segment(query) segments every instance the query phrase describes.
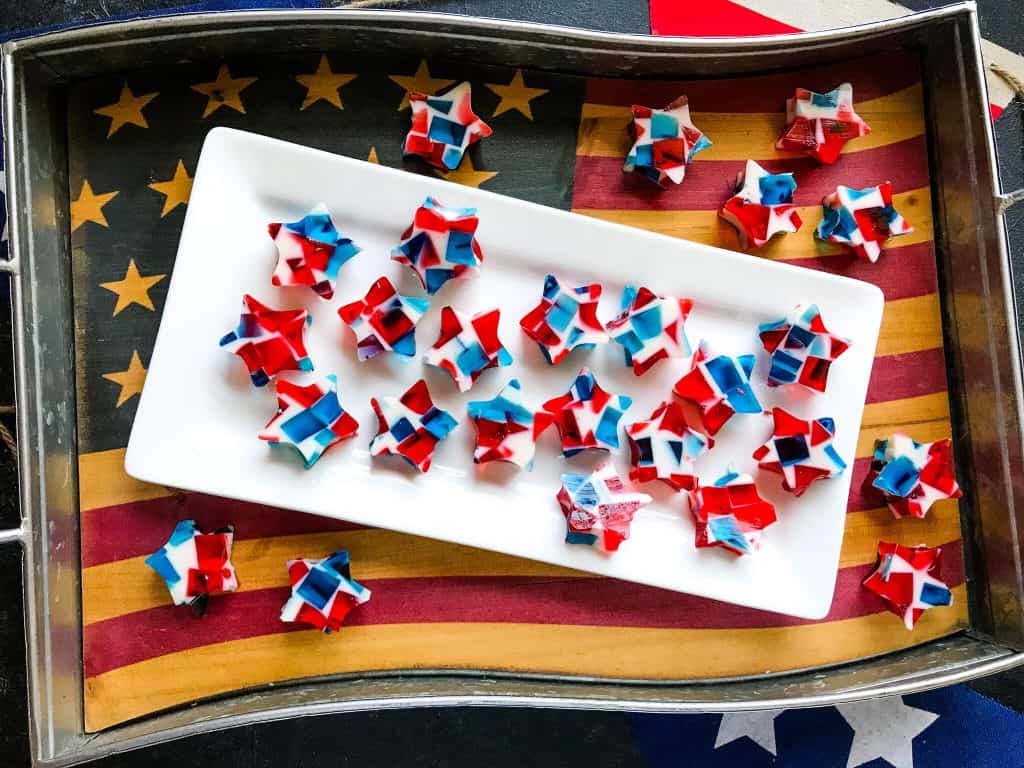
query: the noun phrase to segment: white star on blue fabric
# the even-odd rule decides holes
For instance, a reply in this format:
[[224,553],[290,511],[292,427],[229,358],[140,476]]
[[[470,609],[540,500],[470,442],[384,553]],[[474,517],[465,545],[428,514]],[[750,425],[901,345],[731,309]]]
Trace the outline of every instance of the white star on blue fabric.
[[940,715],[904,704],[901,697],[890,697],[839,705],[835,707],[854,731],[847,768],[854,768],[879,758],[884,759],[895,768],[914,768],[913,749],[913,739],[936,721]]
[[742,737],[747,737],[774,756],[777,756],[774,719],[787,710],[784,709],[751,711],[728,713],[723,714],[719,726],[714,746],[715,750]]

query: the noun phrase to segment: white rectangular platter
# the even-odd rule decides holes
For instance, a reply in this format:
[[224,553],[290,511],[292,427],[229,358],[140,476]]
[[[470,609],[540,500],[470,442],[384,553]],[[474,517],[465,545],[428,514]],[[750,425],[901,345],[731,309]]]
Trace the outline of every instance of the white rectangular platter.
[[[781,490],[781,476],[757,473],[751,453],[772,431],[768,415],[736,415],[716,437],[716,447],[697,462],[705,483],[720,477],[730,462],[756,476],[761,494],[775,503],[780,521],[766,530],[759,553],[741,558],[718,548],[697,550],[686,499],[657,481],[642,488],[656,500],[637,513],[630,538],[614,556],[564,541],[566,524],[555,500],[562,472],[582,472],[604,459],[592,451],[564,460],[553,427],[541,437],[532,473],[505,464],[473,465],[474,432],[466,416],[466,401],[489,399],[513,376],[521,380],[527,403],[535,407],[567,390],[581,366],[590,366],[603,388],[635,400],[620,426],[648,417],[686,368],[683,360],[662,361],[641,378],[625,367],[619,345],[577,351],[552,368],[517,324],[539,300],[544,277],[549,271],[568,283],[600,282],[604,289],[599,313],[604,322],[616,315],[622,288],[630,282],[696,302],[686,329],[693,345],[703,337],[728,354],[758,353],[752,380],[766,410],[778,404],[805,418],[831,416],[837,421],[836,448],[852,466],[883,307],[882,293],[873,285],[636,230],[240,131],[217,128],[208,133],[199,161],[167,300],[126,456],[126,472],[144,481],[275,506],[426,536],[805,618],[823,618],[832,603],[851,475],[816,483],[799,500]],[[328,373],[337,373],[341,403],[360,421],[360,435],[333,448],[309,471],[291,450],[272,450],[255,436],[277,409],[273,386],[254,389],[240,360],[217,346],[220,336],[236,326],[244,292],[276,308],[306,307],[314,317],[306,339],[317,372],[293,376],[301,382]],[[450,282],[437,294],[417,330],[418,356],[404,359],[389,353],[358,363],[353,335],[337,316],[338,306],[362,297],[373,279],[387,274],[403,294],[424,295],[413,273],[388,258],[417,207],[430,194],[449,206],[478,208],[484,263],[479,278]],[[852,340],[852,347],[833,365],[828,392],[817,396],[764,385],[768,359],[756,336],[757,324],[784,316],[795,304],[817,302],[831,330]],[[326,203],[339,229],[364,249],[341,269],[335,298],[325,302],[307,288],[275,288],[270,281],[277,255],[265,228],[270,221],[296,221],[318,202]],[[397,396],[423,376],[437,404],[457,417],[460,426],[438,447],[430,472],[422,475],[398,460],[371,460],[366,446],[378,427],[368,400],[373,396]],[[421,354],[438,338],[440,309],[447,304],[466,312],[501,308],[500,337],[515,359],[513,366],[486,371],[468,393],[460,394],[446,372],[424,366]],[[629,472],[625,437],[613,460],[623,477]],[[329,553],[295,552],[295,556],[318,557]],[[244,536],[244,511],[235,525]]]

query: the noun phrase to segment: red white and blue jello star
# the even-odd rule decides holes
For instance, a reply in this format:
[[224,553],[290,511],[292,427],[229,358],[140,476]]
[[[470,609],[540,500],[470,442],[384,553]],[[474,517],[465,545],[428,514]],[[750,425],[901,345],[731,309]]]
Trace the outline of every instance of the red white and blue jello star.
[[736,228],[741,247],[761,247],[777,234],[795,232],[800,228],[802,221],[792,198],[797,186],[792,173],[770,174],[753,160],[747,160],[745,170],[738,173],[735,194],[725,202],[717,214]]
[[341,406],[337,393],[337,377],[332,374],[305,386],[285,380],[277,381],[278,410],[276,414],[267,424],[258,437],[273,446],[292,446],[302,457],[307,469],[313,466],[327,449],[357,433],[359,425],[355,418]]
[[935,607],[953,605],[953,595],[947,584],[938,578],[941,549],[924,546],[909,547],[881,540],[878,545],[878,563],[875,570],[864,580],[863,586],[883,598],[888,604],[889,610],[902,618],[907,629],[911,631],[924,611]]
[[448,208],[433,197],[427,197],[423,205],[417,209],[412,224],[402,233],[402,242],[391,251],[391,259],[413,269],[428,294],[433,295],[449,280],[462,277],[468,277],[478,272],[483,260],[483,254],[475,235],[479,222],[475,208]]
[[610,553],[618,550],[623,541],[629,538],[631,522],[637,511],[653,501],[649,495],[629,490],[610,462],[605,462],[589,474],[561,474],[562,485],[556,496],[567,523],[566,542],[572,544],[586,544]]
[[669,358],[690,358],[693,352],[685,331],[685,322],[693,306],[692,300],[658,296],[645,287],[626,286],[623,293],[621,314],[607,324],[607,330],[612,339],[623,346],[627,365],[632,367],[636,375],[642,375],[661,360]]
[[715,354],[706,342],[702,341],[692,359],[690,371],[677,381],[673,389],[676,395],[694,404],[697,408],[702,426],[709,436],[716,434],[735,413],[753,414],[762,412],[762,407],[749,380],[755,363],[755,355],[743,355],[736,357]]
[[847,141],[870,134],[871,129],[854,110],[852,85],[846,81],[830,92],[822,94],[798,87],[794,97],[787,100],[787,125],[777,144],[778,149],[803,152],[825,163],[835,163]]
[[201,531],[191,519],[178,522],[167,543],[159,550],[148,557],[145,562],[165,581],[175,605],[189,604],[196,615],[202,616],[206,611],[209,594],[237,591],[239,585],[237,574],[230,560],[233,540],[233,528],[229,525],[208,534]]
[[320,629],[327,635],[338,630],[352,609],[369,601],[372,592],[351,578],[349,553],[343,550],[334,553],[321,560],[299,559],[288,561],[287,567],[292,590],[291,595],[281,610],[281,621],[286,623],[301,622]]
[[924,518],[933,504],[939,500],[960,498],[962,492],[956,480],[951,439],[947,438],[931,443],[918,443],[907,435],[896,433],[889,438],[876,441],[867,481],[882,494],[889,508],[898,519],[905,516]]
[[831,364],[850,347],[850,341],[831,333],[824,324],[819,308],[814,304],[797,306],[785,318],[772,322],[764,323],[759,326],[759,336],[765,349],[770,354],[770,367],[768,373],[768,386],[798,384],[816,392],[825,392]]
[[889,181],[874,187],[855,189],[840,185],[822,200],[823,218],[814,233],[819,240],[847,245],[858,257],[876,263],[889,237],[913,233],[913,227],[894,209],[892,187]]
[[380,277],[373,283],[363,299],[340,307],[338,313],[341,318],[355,333],[359,360],[364,361],[386,351],[409,357],[416,354],[415,329],[417,323],[429,307],[429,299],[400,295],[387,277]]
[[543,404],[542,408],[551,415],[561,437],[563,456],[570,457],[586,449],[617,450],[619,446],[618,424],[633,400],[625,395],[614,395],[604,390],[598,385],[594,376],[587,368],[582,368],[567,393]]
[[822,418],[810,420],[799,419],[781,408],[773,408],[772,415],[774,424],[772,436],[767,442],[754,451],[753,456],[761,469],[783,475],[783,489],[797,496],[802,495],[815,480],[838,477],[845,470],[846,464],[833,446],[835,424],[832,418]]
[[624,165],[624,171],[637,171],[661,187],[666,187],[669,182],[678,184],[683,181],[687,167],[697,153],[711,146],[711,141],[692,123],[687,97],[683,94],[661,110],[636,105],[632,107],[633,119],[629,126],[630,137],[633,142]]
[[268,231],[276,246],[278,253],[278,260],[272,279],[273,286],[308,286],[322,298],[328,300],[333,298],[335,285],[340,267],[362,250],[355,245],[351,239],[340,234],[336,228],[325,205],[319,204],[300,220],[292,223],[272,223],[268,225]]
[[693,490],[697,485],[695,460],[714,446],[714,440],[689,428],[686,422],[683,410],[678,402],[668,401],[657,407],[648,420],[634,423],[625,427],[630,449],[631,461],[630,480],[636,482],[663,481],[675,490]]
[[701,548],[719,546],[739,555],[751,554],[759,549],[761,536],[764,529],[776,521],[775,508],[771,503],[761,498],[750,475],[738,473],[731,468],[712,485],[700,485],[688,495],[689,506],[696,522],[696,547]]
[[555,276],[547,274],[540,303],[519,321],[525,334],[538,343],[542,352],[549,363],[555,365],[561,362],[575,349],[592,349],[598,344],[608,343],[608,334],[597,316],[598,305],[603,288],[598,284],[585,285],[570,289],[564,289]]
[[414,92],[409,94],[412,116],[412,124],[403,144],[403,155],[418,155],[432,165],[444,170],[453,170],[458,167],[468,146],[493,134],[493,130],[473,112],[471,104],[471,86],[469,82],[463,82],[442,95],[426,95]]
[[476,447],[474,453],[474,463],[481,464],[496,461],[510,462],[526,470],[532,469],[537,440],[540,435],[551,423],[552,417],[547,412],[531,410],[524,402],[520,382],[513,378],[493,399],[485,401],[470,401],[467,406],[468,414],[476,431]]
[[497,336],[501,310],[495,309],[478,313],[472,317],[447,306],[442,309],[440,336],[432,348],[425,353],[424,360],[426,364],[442,368],[450,374],[461,392],[468,391],[486,369],[513,364],[512,356],[502,344]]
[[304,330],[313,321],[307,310],[273,310],[246,293],[243,298],[242,311],[237,328],[224,335],[220,340],[219,345],[242,358],[249,372],[252,382],[256,386],[263,386],[281,372],[290,370],[313,371],[313,365],[305,347]]
[[392,455],[400,456],[422,473],[429,470],[435,448],[457,425],[456,419],[449,413],[435,406],[424,380],[420,379],[409,388],[400,398],[388,397],[370,399],[378,420],[378,433],[370,442],[369,449],[373,457]]

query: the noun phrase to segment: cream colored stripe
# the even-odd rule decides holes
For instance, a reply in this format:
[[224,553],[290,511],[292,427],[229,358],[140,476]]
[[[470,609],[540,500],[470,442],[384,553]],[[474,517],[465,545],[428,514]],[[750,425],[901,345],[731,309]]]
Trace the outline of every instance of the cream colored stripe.
[[[764,113],[692,112],[693,123],[712,141],[712,146],[696,155],[694,162],[722,160],[763,160],[802,157],[802,153],[777,150],[774,146],[785,125],[785,111]],[[888,145],[923,135],[925,131],[921,88],[918,84],[889,95],[857,104],[856,111],[873,128],[871,133],[848,143],[843,150],[844,154],[855,153]],[[631,144],[626,130],[633,116],[630,108],[584,103],[578,136],[577,155],[624,158]]]
[[[691,241],[735,251],[740,250],[735,229],[719,217],[716,210],[632,210],[575,208],[575,213]],[[798,207],[803,224],[798,232],[777,237],[762,248],[751,252],[757,256],[773,259],[798,259],[832,255],[849,252],[843,245],[821,242],[814,237],[814,231],[822,218],[821,205]],[[894,194],[894,206],[915,229],[912,233],[892,238],[888,242],[889,247],[906,246],[934,240],[931,199],[928,187]]]
[[748,675],[833,664],[897,650],[947,635],[967,626],[965,589],[954,588],[954,607],[926,611],[913,632],[908,632],[897,617],[887,612],[841,621],[790,627],[737,630],[666,629],[491,623],[447,623],[343,627],[335,636],[310,630],[270,635],[206,646],[142,661],[85,680],[86,730],[92,732],[160,710],[218,694],[292,679],[371,670],[402,669],[481,669],[639,679],[704,679]]
[[[590,575],[566,568],[459,545],[386,530],[369,529],[344,532],[331,532],[239,540],[234,543],[232,559],[240,578],[240,591],[251,591],[288,585],[285,562],[298,556],[320,557],[339,549],[347,549],[357,567],[357,576],[361,581],[394,578],[501,576],[569,577]],[[85,625],[133,612],[168,604],[167,590],[159,576],[145,565],[142,556],[85,568],[82,575],[83,621]]]
[[947,393],[935,394],[869,405],[865,409],[857,447],[857,458],[871,457],[875,439],[888,438],[894,432],[905,432],[919,442],[932,442],[952,436]]
[[940,304],[938,294],[928,294],[921,296],[894,300],[885,302],[881,327],[876,352],[876,356],[887,356],[940,348],[943,344]]
[[125,449],[119,448],[105,451],[87,453],[79,455],[79,508],[84,511],[112,506],[125,503],[169,496],[174,494],[174,490],[164,486],[150,484],[139,481],[127,475],[124,467]]

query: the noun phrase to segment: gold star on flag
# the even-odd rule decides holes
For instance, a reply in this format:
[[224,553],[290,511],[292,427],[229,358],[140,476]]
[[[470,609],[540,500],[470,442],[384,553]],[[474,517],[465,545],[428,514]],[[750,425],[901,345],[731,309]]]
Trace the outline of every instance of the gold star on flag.
[[149,127],[142,110],[147,105],[159,94],[155,92],[139,96],[135,96],[125,81],[117,102],[95,109],[93,113],[111,118],[111,122],[107,135],[108,139],[123,126],[127,124],[132,124],[142,128]]
[[189,86],[194,90],[207,96],[208,100],[202,118],[207,117],[221,107],[229,107],[244,114],[246,110],[241,100],[241,92],[258,80],[254,77],[242,78],[233,78],[227,65],[221,64],[216,80]]
[[165,196],[164,205],[160,215],[161,219],[178,206],[187,204],[191,193],[193,179],[189,177],[181,160],[179,160],[173,177],[169,180],[148,184],[150,188]]
[[389,78],[404,89],[405,93],[398,109],[400,111],[410,106],[409,93],[414,92],[429,94],[434,94],[438,91],[454,83],[454,80],[436,79],[431,76],[426,59],[422,59],[414,76],[403,76],[389,75]]
[[464,161],[458,169],[449,172],[445,174],[435,169],[436,174],[446,180],[456,183],[475,188],[479,188],[481,184],[498,175],[498,172],[478,170],[474,167],[471,157],[467,155]]
[[141,393],[145,381],[147,370],[142,364],[137,351],[133,350],[128,369],[121,371],[102,375],[102,377],[119,385],[120,390],[116,404],[117,408],[121,407],[127,400]]
[[72,233],[86,222],[91,221],[105,227],[109,226],[102,210],[104,205],[117,196],[118,191],[100,194],[95,194],[87,180],[83,180],[82,188],[78,198],[70,203],[71,227]]
[[122,280],[110,282],[100,283],[101,287],[116,294],[118,298],[113,313],[114,317],[131,304],[138,304],[151,311],[155,309],[148,292],[151,287],[165,278],[165,274],[142,276],[138,271],[133,258],[129,263],[125,276]]
[[486,83],[485,85],[499,96],[501,100],[493,113],[495,117],[511,109],[516,109],[532,122],[533,118],[530,101],[550,92],[546,89],[532,88],[525,86],[522,70],[516,70],[511,82],[507,85]]
[[357,77],[357,74],[344,74],[334,73],[331,69],[326,55],[322,55],[316,71],[312,74],[295,75],[295,79],[306,88],[307,93],[300,109],[304,110],[311,105],[319,100],[326,100],[340,110],[344,109],[338,90]]

